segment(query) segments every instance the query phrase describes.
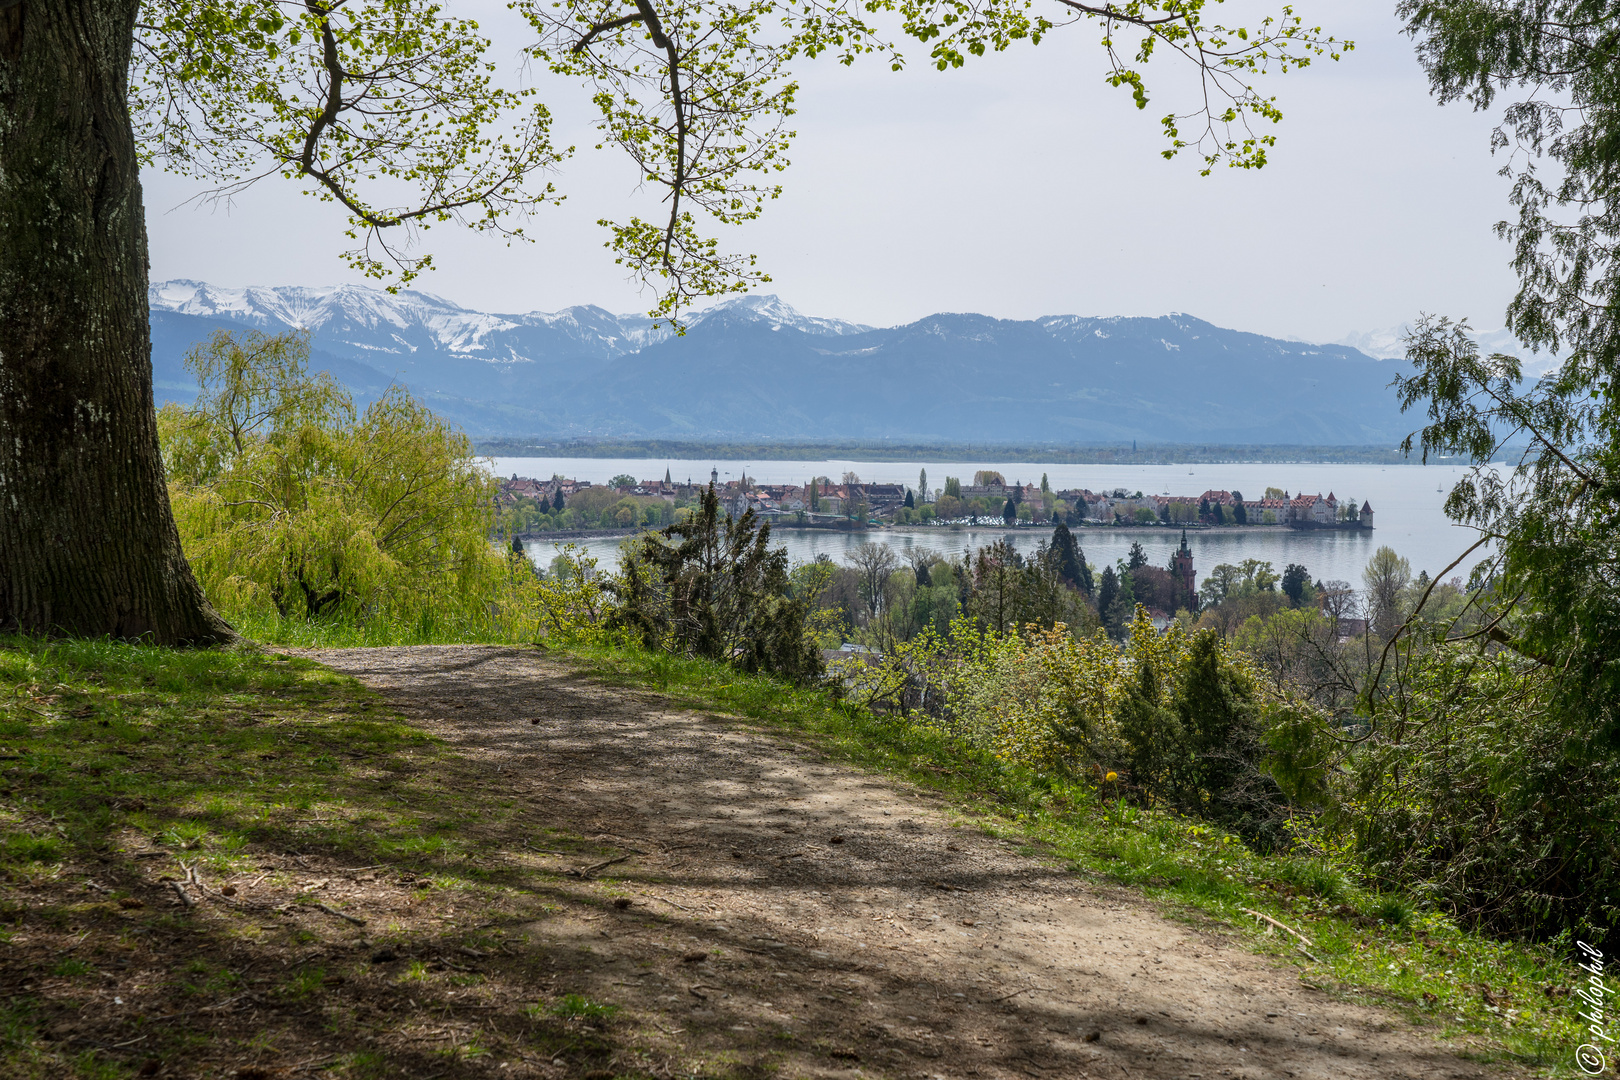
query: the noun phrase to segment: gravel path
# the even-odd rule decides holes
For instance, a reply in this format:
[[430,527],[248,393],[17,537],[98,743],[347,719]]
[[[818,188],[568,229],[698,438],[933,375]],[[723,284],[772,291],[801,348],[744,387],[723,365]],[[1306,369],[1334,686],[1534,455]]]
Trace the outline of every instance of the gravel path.
[[514,796],[531,802],[539,828],[511,843],[544,850],[544,827],[610,841],[631,858],[602,872],[606,888],[634,902],[621,916],[565,914],[533,925],[536,937],[583,960],[567,977],[747,1071],[767,1066],[782,1076],[1032,1077],[1319,1078],[1326,1080],[1508,1076],[1457,1056],[1466,1047],[1442,1043],[1384,1010],[1341,1003],[1301,984],[1297,969],[1275,964],[1217,936],[1166,920],[1138,896],[1044,864],[962,822],[939,798],[825,759],[812,747],[753,729],[739,720],[672,709],[654,695],[604,687],[536,650],[495,647],[415,647],[305,652],[378,690],[409,719],[453,744]]

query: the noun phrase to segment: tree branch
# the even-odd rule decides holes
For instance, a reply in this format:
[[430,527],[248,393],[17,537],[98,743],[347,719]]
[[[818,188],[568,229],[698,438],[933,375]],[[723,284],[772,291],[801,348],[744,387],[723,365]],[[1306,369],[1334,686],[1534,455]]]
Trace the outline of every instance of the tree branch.
[[578,53],[586,49],[593,40],[602,33],[645,19],[645,14],[638,12],[599,24],[594,24],[571,48],[571,52]]
[[670,82],[670,96],[675,116],[677,140],[675,170],[671,185],[671,208],[663,245],[663,264],[666,270],[673,269],[671,254],[675,232],[679,219],[681,196],[687,181],[686,145],[688,132],[685,98],[680,79],[680,58],[674,44],[665,34],[660,21],[649,0],[635,0],[641,18],[648,26],[654,45],[665,51]]

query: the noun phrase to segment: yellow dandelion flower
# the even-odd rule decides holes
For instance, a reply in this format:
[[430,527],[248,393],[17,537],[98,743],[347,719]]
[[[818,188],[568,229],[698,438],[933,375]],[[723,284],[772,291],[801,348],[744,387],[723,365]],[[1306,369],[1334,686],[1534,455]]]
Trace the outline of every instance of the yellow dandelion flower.
[[1110,771],[1105,775],[1105,782],[1113,782],[1118,780],[1117,773]]

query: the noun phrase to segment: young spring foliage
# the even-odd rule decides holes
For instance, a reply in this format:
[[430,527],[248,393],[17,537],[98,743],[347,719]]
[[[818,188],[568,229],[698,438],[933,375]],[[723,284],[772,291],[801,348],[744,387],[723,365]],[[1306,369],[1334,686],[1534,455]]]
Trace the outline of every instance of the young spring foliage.
[[1480,354],[1463,321],[1425,318],[1408,341],[1415,374],[1399,383],[1404,407],[1424,406],[1429,422],[1406,447],[1488,462],[1510,444],[1524,448],[1507,470],[1481,465],[1451,493],[1446,510],[1491,540],[1497,557],[1476,574],[1494,576],[1497,594],[1512,599],[1511,612],[1483,636],[1562,673],[1554,704],[1608,751],[1620,744],[1620,613],[1620,342],[1620,138],[1620,62],[1615,55],[1613,5],[1582,0],[1526,0],[1486,5],[1467,0],[1406,0],[1400,6],[1437,96],[1487,110],[1511,93],[1493,137],[1493,149],[1506,151],[1515,219],[1497,224],[1498,233],[1510,241],[1519,288],[1507,311],[1509,329],[1530,348],[1563,355],[1559,368],[1526,386],[1517,357]]
[[[1249,25],[1231,25],[1214,16],[1224,0],[946,0],[514,0],[537,35],[526,47],[527,58],[588,88],[602,143],[623,153],[665,205],[654,215],[602,221],[614,259],[660,292],[655,315],[672,317],[698,297],[743,290],[768,279],[753,256],[724,252],[713,230],[753,220],[780,194],[799,91],[788,65],[827,54],[846,64],[873,53],[897,70],[906,64],[900,43],[908,38],[926,47],[929,63],[942,70],[1082,22],[1099,28],[1103,78],[1148,108],[1147,65],[1165,51],[1192,67],[1200,84],[1193,109],[1161,116],[1169,157],[1194,151],[1207,172],[1222,162],[1245,169],[1263,167],[1281,111],[1255,81],[1354,47],[1308,24],[1287,5]],[[222,196],[273,173],[302,182],[319,199],[338,202],[350,216],[348,261],[372,275],[408,281],[432,262],[409,252],[411,231],[452,220],[517,239],[525,235],[514,219],[559,197],[547,177],[572,151],[550,141],[551,113],[524,88],[505,87],[477,22],[434,0],[235,0],[227,4],[158,0],[143,7],[131,97],[138,134],[148,160],[217,182]]]
[[340,203],[349,217],[347,262],[371,276],[408,281],[431,265],[430,255],[407,255],[410,231],[449,221],[515,238],[524,234],[510,219],[556,198],[544,175],[567,155],[550,143],[550,113],[528,90],[502,87],[475,20],[452,16],[432,0],[356,0],[332,2],[157,0],[143,4],[131,90],[131,111],[144,157],[178,172],[216,182],[223,197],[269,174],[300,181],[321,201]]

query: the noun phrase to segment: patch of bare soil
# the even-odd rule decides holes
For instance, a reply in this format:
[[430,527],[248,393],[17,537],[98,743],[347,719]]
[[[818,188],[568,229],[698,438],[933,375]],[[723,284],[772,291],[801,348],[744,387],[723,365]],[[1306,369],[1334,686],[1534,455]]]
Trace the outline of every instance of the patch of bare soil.
[[[504,982],[510,991],[553,1002],[570,993],[623,1008],[602,1026],[637,1032],[638,1056],[585,1062],[566,1047],[515,1062],[467,1057],[458,1066],[510,1077],[516,1066],[549,1075],[675,1075],[693,1072],[788,1076],[1306,1078],[1448,1078],[1511,1075],[1458,1057],[1468,1047],[1439,1041],[1386,1011],[1343,1003],[1301,984],[1299,974],[1210,933],[1166,920],[1138,896],[1045,864],[959,821],[938,798],[821,758],[815,749],[725,718],[674,710],[655,696],[607,688],[536,651],[496,647],[417,647],[308,653],[378,690],[409,719],[453,744],[493,784],[529,809],[489,828],[506,832],[505,846],[543,879],[547,913],[513,928],[507,948],[529,956]],[[594,838],[602,857],[549,849],[549,836]],[[447,1008],[445,1029],[475,1022]]]

